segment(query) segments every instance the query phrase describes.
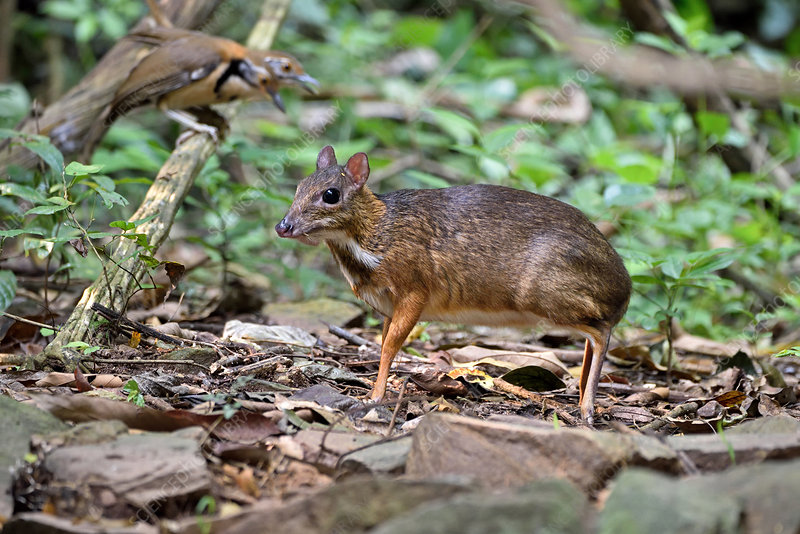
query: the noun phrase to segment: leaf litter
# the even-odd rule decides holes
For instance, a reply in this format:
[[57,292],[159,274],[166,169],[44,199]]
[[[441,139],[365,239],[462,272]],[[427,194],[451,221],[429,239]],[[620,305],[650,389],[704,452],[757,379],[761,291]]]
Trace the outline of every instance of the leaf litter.
[[[611,349],[598,395],[596,431],[583,430],[577,405],[576,359],[582,348],[509,341],[504,330],[497,339],[485,330],[479,335],[464,335],[464,331],[432,326],[409,342],[411,350],[398,356],[392,368],[388,398],[380,403],[365,402],[380,359],[378,331],[356,327],[307,330],[291,325],[262,325],[234,319],[204,331],[176,324],[156,327],[162,334],[180,340],[181,347],[143,334],[133,349],[129,334],[82,357],[83,372],[47,373],[8,369],[0,375],[3,394],[42,409],[87,435],[102,422],[123,422],[119,435],[101,434],[92,447],[78,451],[86,461],[128,462],[130,474],[141,468],[135,499],[118,488],[132,483],[111,478],[100,484],[104,471],[92,471],[91,482],[65,470],[72,460],[54,462],[54,451],[67,450],[76,438],[43,435],[34,441],[35,460],[16,475],[16,493],[27,495],[16,511],[43,511],[49,501],[55,513],[103,522],[133,516],[146,507],[144,523],[168,525],[172,532],[192,532],[187,519],[203,494],[210,495],[237,518],[253,515],[260,502],[283,508],[341,485],[350,477],[397,477],[408,473],[412,461],[417,479],[430,482],[435,470],[426,478],[421,460],[432,451],[456,446],[443,436],[433,449],[421,448],[417,428],[427,419],[446,414],[489,423],[485,440],[497,425],[512,433],[534,427],[556,433],[573,426],[588,437],[586,454],[577,449],[569,463],[577,470],[577,464],[609,448],[596,440],[603,436],[646,436],[656,433],[684,441],[690,434],[713,442],[675,454],[690,457],[684,471],[663,459],[644,462],[650,468],[673,473],[701,473],[731,467],[747,458],[797,458],[800,454],[800,428],[781,429],[788,437],[756,445],[737,436],[727,446],[720,440],[740,424],[766,418],[797,423],[799,417],[797,374],[782,371],[796,369],[800,358],[756,359],[736,346],[692,337],[675,343],[678,358],[674,383],[666,387],[660,356],[663,340],[647,334]],[[183,440],[177,450],[160,444],[157,462],[187,462],[179,456],[204,458],[191,480],[168,496],[151,495],[163,479],[146,477],[152,459],[135,456],[120,438],[165,433]],[[518,484],[530,482],[519,468],[508,476]],[[71,498],[52,490],[69,479]],[[611,477],[597,479],[589,497],[607,485]],[[477,437],[469,435],[456,445],[468,448]],[[222,516],[210,516],[209,521],[225,524]],[[124,385],[133,380],[135,394]],[[493,455],[504,455],[501,445]],[[143,405],[131,401],[138,395]]]

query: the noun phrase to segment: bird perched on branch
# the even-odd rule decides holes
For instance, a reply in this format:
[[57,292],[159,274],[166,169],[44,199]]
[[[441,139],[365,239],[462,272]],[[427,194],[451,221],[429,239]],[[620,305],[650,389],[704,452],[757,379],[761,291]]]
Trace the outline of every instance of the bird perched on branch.
[[280,110],[285,111],[278,89],[287,86],[300,86],[312,93],[319,82],[304,72],[302,65],[291,55],[277,51],[258,51],[249,49],[231,40],[183,29],[167,27],[157,27],[132,33],[129,38],[157,47],[135,66],[117,91],[112,101],[88,135],[84,154],[90,153],[108,126],[115,120],[135,108],[153,103],[169,117],[193,130],[208,133],[216,142],[219,128],[199,122],[194,116],[210,114],[224,123],[224,118],[207,108],[212,104],[241,100],[271,99]]

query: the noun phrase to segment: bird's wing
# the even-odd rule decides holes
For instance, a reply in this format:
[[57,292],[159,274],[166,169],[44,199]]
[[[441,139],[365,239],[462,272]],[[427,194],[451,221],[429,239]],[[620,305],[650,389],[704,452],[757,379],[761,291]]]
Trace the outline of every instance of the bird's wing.
[[134,108],[156,100],[162,96],[208,76],[230,55],[231,44],[240,46],[228,40],[211,38],[201,35],[189,35],[165,43],[143,58],[130,73],[127,79],[118,89],[111,106],[111,112],[106,120],[110,122]]

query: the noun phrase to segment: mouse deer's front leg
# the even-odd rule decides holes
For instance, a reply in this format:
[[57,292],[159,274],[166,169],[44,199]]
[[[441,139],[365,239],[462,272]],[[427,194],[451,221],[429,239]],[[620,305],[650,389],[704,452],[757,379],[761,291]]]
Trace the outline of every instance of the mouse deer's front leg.
[[386,318],[384,323],[379,370],[373,389],[370,395],[370,399],[376,401],[382,400],[385,394],[391,364],[395,356],[418,321],[425,306],[425,299],[422,294],[411,293],[402,296],[395,302],[392,316]]

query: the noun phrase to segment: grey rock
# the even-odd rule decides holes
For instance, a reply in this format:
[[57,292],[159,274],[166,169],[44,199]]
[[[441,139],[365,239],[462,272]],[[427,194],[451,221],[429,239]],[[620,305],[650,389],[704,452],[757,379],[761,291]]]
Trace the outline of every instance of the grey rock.
[[550,478],[565,478],[589,493],[596,493],[625,465],[646,465],[672,472],[678,472],[679,464],[676,454],[656,439],[643,436],[603,433],[585,429],[557,429],[486,421],[452,415],[430,413],[413,432],[413,441],[406,467],[406,474],[416,478],[455,476],[492,488],[519,487],[532,481]]
[[641,469],[627,469],[615,480],[598,522],[600,534],[617,534],[657,532],[661,534],[731,534],[790,533],[800,532],[800,509],[797,505],[797,496],[800,492],[800,460],[766,462],[759,465],[736,467],[724,472],[692,478],[680,479]]
[[543,480],[532,484],[519,491],[500,493],[476,493],[456,496],[451,499],[421,506],[405,514],[396,517],[371,530],[369,534],[415,534],[422,532],[429,534],[479,534],[492,533],[515,534],[580,534],[588,531],[587,513],[588,509],[586,497],[576,488],[564,480]]
[[0,436],[0,517],[9,517],[13,510],[13,499],[10,492],[13,469],[21,463],[24,457],[29,451],[30,438],[33,434],[65,430],[67,425],[48,413],[29,405],[18,402],[8,397],[0,395],[0,413],[2,413],[2,430]]

